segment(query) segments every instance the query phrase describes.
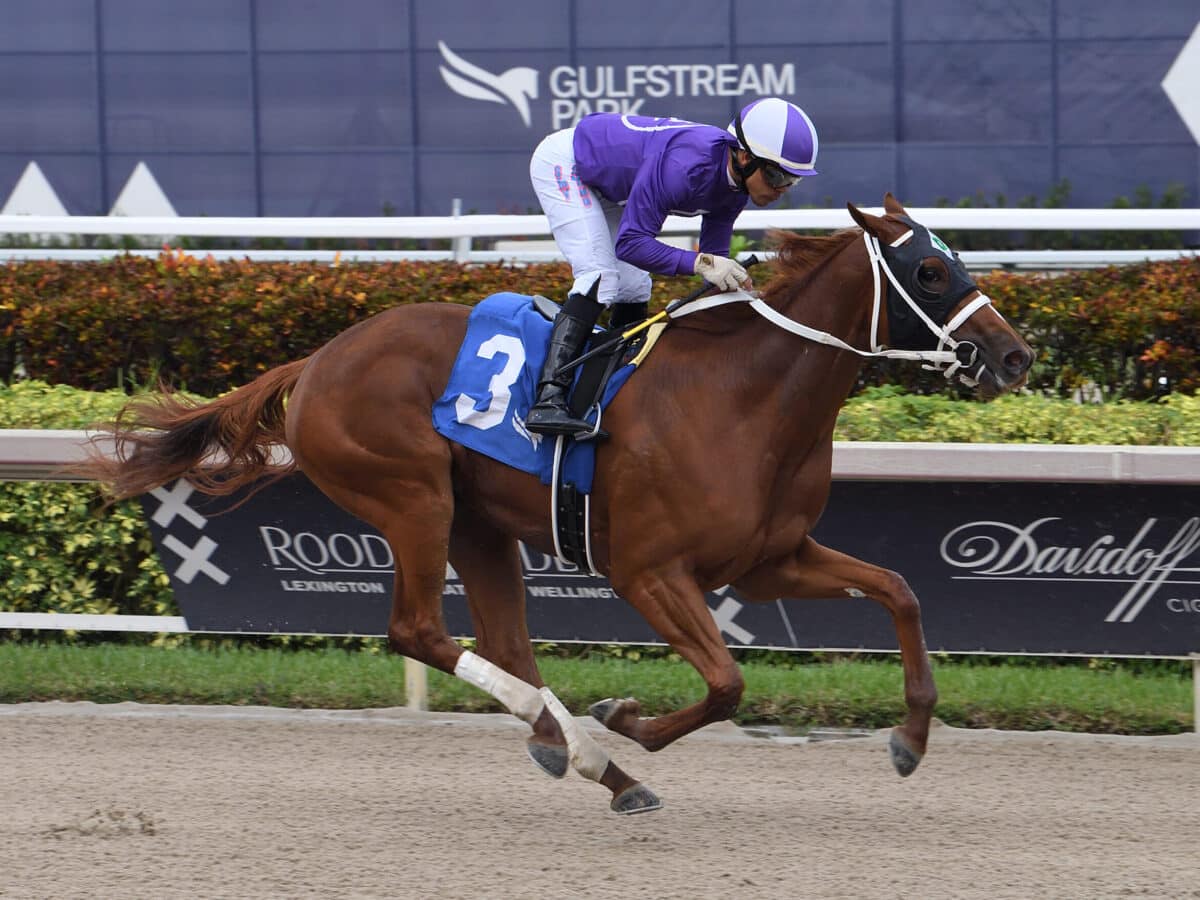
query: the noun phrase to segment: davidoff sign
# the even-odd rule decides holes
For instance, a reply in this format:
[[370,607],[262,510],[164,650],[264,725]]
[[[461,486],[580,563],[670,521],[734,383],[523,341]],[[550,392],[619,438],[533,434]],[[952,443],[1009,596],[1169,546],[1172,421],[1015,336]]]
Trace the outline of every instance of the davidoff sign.
[[[940,548],[941,557],[948,565],[974,573],[960,578],[1038,582],[1065,581],[1096,586],[1113,584],[1130,585],[1104,618],[1106,622],[1133,622],[1148,604],[1165,589],[1189,591],[1200,597],[1200,586],[1195,578],[1200,569],[1200,559],[1193,558],[1200,547],[1200,518],[1193,516],[1171,531],[1161,526],[1157,518],[1146,518],[1131,537],[1123,540],[1112,534],[1102,533],[1084,547],[1060,543],[1064,534],[1086,533],[1087,523],[1072,525],[1061,517],[1041,517],[1021,526],[1000,521],[972,521],[956,527],[943,538]],[[1175,597],[1167,599],[1168,610],[1180,612],[1195,610],[1200,604],[1200,600]]]

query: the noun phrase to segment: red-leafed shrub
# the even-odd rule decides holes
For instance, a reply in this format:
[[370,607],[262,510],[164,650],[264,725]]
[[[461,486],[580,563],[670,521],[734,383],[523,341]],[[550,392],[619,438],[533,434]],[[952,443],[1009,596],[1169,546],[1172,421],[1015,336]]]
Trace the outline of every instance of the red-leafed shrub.
[[[70,263],[44,261],[13,263],[0,269],[0,379],[10,382],[18,363],[29,378],[93,389],[163,380],[209,396],[247,382],[267,369],[311,353],[342,330],[382,310],[405,303],[444,302],[470,305],[495,292],[538,293],[562,301],[573,279],[566,263],[514,266],[424,262],[342,264],[225,262],[166,252],[157,258],[125,256],[102,262]],[[977,279],[999,309],[1030,341],[1039,355],[1030,380],[1031,388],[1062,396],[1096,388],[1107,397],[1143,398],[1168,391],[1194,393],[1200,385],[1196,349],[1200,342],[1200,258],[1076,272],[1059,276],[995,273]],[[949,389],[914,364],[870,364],[864,371],[861,386],[891,383],[922,394]],[[652,307],[656,309],[700,284],[696,278],[656,278]],[[760,285],[770,277],[766,267],[753,273]]]
[[[1144,399],[1168,392],[1195,393],[1200,386],[1196,349],[1200,344],[1200,258],[1193,258],[1078,271],[1050,277],[1034,274],[996,272],[977,278],[980,288],[993,299],[995,307],[1027,338],[1037,354],[1029,381],[1030,388],[1059,396],[1073,396],[1078,390],[1085,397]],[[872,364],[864,371],[863,385],[894,383],[918,393],[936,392],[942,387],[914,365]]]

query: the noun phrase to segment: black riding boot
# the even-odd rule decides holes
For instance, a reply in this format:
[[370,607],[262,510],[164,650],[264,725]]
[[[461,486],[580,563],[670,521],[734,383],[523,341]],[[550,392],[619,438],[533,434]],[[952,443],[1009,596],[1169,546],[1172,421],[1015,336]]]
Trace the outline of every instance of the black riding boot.
[[596,299],[598,280],[588,295],[570,294],[554,322],[546,360],[539,379],[537,400],[528,413],[525,424],[529,431],[549,435],[568,435],[574,437],[592,432],[593,426],[583,419],[573,417],[567,407],[568,393],[576,375],[574,369],[559,373],[559,369],[573,360],[580,354],[591,333],[602,307]]
[[648,315],[648,302],[639,303],[615,303],[611,307],[608,329],[612,332],[623,332],[633,325],[644,320]]

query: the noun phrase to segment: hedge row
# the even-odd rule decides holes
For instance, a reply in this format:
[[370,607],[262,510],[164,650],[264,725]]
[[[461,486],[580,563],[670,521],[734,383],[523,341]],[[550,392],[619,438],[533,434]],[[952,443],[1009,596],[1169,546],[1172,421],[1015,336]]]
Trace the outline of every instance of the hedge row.
[[[1178,260],[1078,271],[1052,276],[998,271],[977,279],[980,288],[992,298],[995,306],[1028,340],[1038,355],[1028,383],[1032,390],[1060,397],[1146,399],[1174,392],[1193,394],[1200,388],[1200,368],[1195,350],[1200,344],[1200,256]],[[901,385],[909,391],[923,393],[938,389],[917,366],[892,365],[887,368],[868,366],[862,385],[889,383]]]
[[[311,263],[260,263],[198,259],[179,253],[163,253],[157,259],[127,256],[110,261],[86,263],[31,262],[8,265],[0,274],[0,316],[6,347],[0,351],[0,366],[19,355],[27,377],[94,390],[163,380],[211,396],[245,383],[270,368],[308,354],[354,323],[395,305],[433,301],[471,303],[496,291],[515,290],[561,297],[572,281],[566,265],[537,267],[537,273],[496,265],[466,267],[452,262],[330,265]],[[0,369],[0,379],[11,379],[12,366]]]
[[[439,301],[470,305],[499,290],[563,297],[572,280],[566,264],[464,266],[453,262],[369,264],[261,263],[204,259],[167,251],[156,259],[126,256],[103,262],[67,263],[44,261],[13,263],[0,268],[0,381],[9,382],[21,371],[31,378],[96,390],[163,380],[205,394],[216,394],[245,383],[267,369],[309,353],[346,328],[379,311],[399,304]],[[1105,398],[1143,399],[1171,391],[1193,394],[1200,385],[1196,348],[1200,343],[1200,258],[1074,272],[1056,277],[997,272],[979,279],[981,286],[1039,352],[1029,386],[1062,397],[1095,384]],[[912,393],[946,391],[945,383],[910,364],[873,364],[865,370],[861,386],[896,383]],[[678,277],[657,280],[652,304],[656,308],[694,288],[698,280]],[[761,286],[770,273],[765,269],[757,278]]]
[[[173,594],[153,546],[138,503],[130,500],[107,509],[96,485],[0,482],[0,610],[72,613],[176,614]],[[841,440],[883,440],[1200,445],[1200,396],[1175,395],[1158,402],[1087,405],[1030,395],[1007,397],[987,405],[934,397],[907,396],[890,387],[874,389],[850,400],[840,416],[835,436]],[[79,428],[112,417],[128,397],[121,391],[91,392],[24,380],[0,389],[0,428]]]

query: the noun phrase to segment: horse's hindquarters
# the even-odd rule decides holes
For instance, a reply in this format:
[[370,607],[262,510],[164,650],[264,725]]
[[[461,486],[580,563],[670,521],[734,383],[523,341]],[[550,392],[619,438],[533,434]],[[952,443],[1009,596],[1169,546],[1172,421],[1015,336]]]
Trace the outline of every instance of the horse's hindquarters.
[[435,459],[445,464],[445,442],[433,431],[430,411],[433,402],[444,387],[462,339],[469,308],[447,304],[416,304],[390,309],[352,327],[329,342],[311,358],[289,400],[286,439],[302,470],[318,483],[327,478],[359,484],[381,476],[405,478],[423,472]]

